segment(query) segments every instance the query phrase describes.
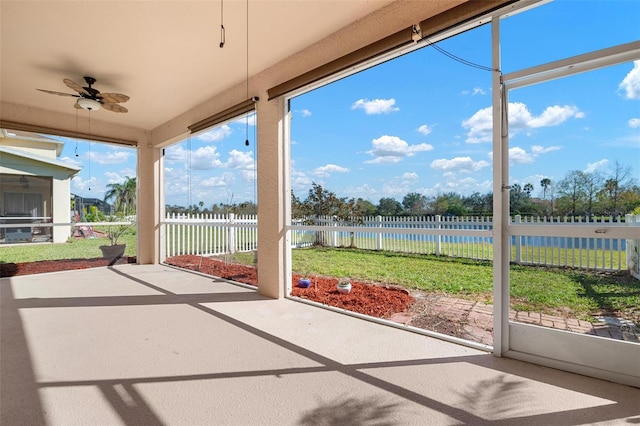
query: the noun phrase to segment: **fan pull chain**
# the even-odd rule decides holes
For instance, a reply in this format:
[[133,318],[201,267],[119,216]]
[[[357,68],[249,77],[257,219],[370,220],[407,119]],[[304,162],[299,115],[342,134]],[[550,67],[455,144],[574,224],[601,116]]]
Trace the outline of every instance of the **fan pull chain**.
[[223,48],[225,43],[225,29],[223,24],[224,20],[224,7],[223,9],[224,0],[221,0],[221,26],[220,24],[221,30],[221,40],[219,46],[221,48]]

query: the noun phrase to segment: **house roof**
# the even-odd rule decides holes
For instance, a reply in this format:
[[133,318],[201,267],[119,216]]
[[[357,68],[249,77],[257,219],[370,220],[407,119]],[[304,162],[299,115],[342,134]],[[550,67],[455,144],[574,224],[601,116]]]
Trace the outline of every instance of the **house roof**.
[[62,169],[68,170],[70,177],[74,175],[80,171],[81,167],[73,165],[69,163],[59,160],[23,151],[19,149],[4,146],[0,146],[0,154],[6,154],[11,155],[41,163],[57,168]]
[[0,129],[3,137],[7,139],[15,139],[36,142],[42,144],[49,145],[53,145],[56,152],[56,156],[61,156],[65,143],[40,134],[32,132],[8,129]]

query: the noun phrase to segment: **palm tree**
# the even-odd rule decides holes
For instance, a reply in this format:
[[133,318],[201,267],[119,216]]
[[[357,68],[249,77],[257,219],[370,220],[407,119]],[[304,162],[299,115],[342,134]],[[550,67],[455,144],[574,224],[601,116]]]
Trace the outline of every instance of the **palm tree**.
[[543,178],[540,182],[540,184],[543,190],[543,200],[546,200],[546,192],[548,188],[551,184],[551,180],[548,178]]
[[548,178],[542,178],[540,182],[540,186],[542,187],[543,191],[543,206],[547,198],[546,197],[547,190],[551,185],[551,180]]
[[105,192],[104,201],[107,202],[113,198],[114,201],[116,213],[120,213],[124,215],[131,215],[136,213],[136,193],[137,191],[136,178],[131,178],[126,175],[124,183],[112,183],[107,185],[108,190]]
[[529,197],[534,189],[534,188],[533,184],[529,183],[528,183],[524,185],[523,189],[525,193],[526,193]]

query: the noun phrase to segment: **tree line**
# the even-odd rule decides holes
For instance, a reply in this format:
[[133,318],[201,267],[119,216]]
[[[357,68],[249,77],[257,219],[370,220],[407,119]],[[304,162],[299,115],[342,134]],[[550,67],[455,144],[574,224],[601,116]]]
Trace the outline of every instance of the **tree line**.
[[[562,180],[555,182],[548,178],[543,178],[538,182],[530,182],[523,184],[512,184],[509,189],[510,215],[563,216],[624,215],[640,208],[640,187],[633,176],[632,169],[615,160],[612,171],[608,176],[595,171],[590,172],[577,170],[568,171]],[[400,200],[390,197],[383,197],[375,204],[362,198],[341,197],[314,181],[303,200],[293,193],[291,197],[292,217],[296,218],[327,215],[345,219],[350,217],[367,216],[414,216],[419,215],[488,216],[493,214],[493,193],[474,192],[469,195],[462,195],[455,192],[444,192],[430,197],[415,191],[408,193]],[[254,202],[248,201],[237,203],[232,199],[225,203],[221,202],[207,206],[204,201],[188,206],[166,205],[166,213],[191,214],[257,214],[257,206]],[[128,201],[123,200],[121,205],[131,205],[130,197]],[[533,197],[534,191],[541,193],[541,197]]]
[[[510,185],[509,193],[510,215],[592,216],[596,215],[615,216],[630,213],[640,208],[640,188],[632,174],[632,168],[615,161],[612,174],[607,177],[596,171],[590,172],[576,170],[570,171],[558,183],[544,177],[538,184],[542,194],[541,198],[532,196],[536,186],[532,183]],[[331,191],[314,182],[304,201],[292,194],[292,216],[296,218],[323,215],[342,217],[382,215],[387,216],[443,215],[459,216],[470,215],[476,216],[492,215],[493,207],[493,192],[484,193],[475,192],[467,196],[452,192],[447,192],[429,197],[417,192],[410,192],[399,201],[390,197],[382,197],[377,205],[361,198],[340,197]]]
[[196,203],[186,207],[182,206],[165,204],[165,212],[168,214],[188,214],[192,215],[201,214],[223,214],[225,215],[231,213],[238,215],[253,215],[257,214],[257,206],[254,202],[248,201],[237,203],[229,202],[225,203],[221,202],[207,207],[203,201]]

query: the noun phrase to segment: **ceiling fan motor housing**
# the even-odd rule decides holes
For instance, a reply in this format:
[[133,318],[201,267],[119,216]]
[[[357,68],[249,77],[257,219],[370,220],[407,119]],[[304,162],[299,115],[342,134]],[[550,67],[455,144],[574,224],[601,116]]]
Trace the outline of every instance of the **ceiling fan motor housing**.
[[92,99],[82,97],[77,100],[77,104],[82,108],[89,111],[96,111],[100,109],[101,108],[101,104],[99,101]]

